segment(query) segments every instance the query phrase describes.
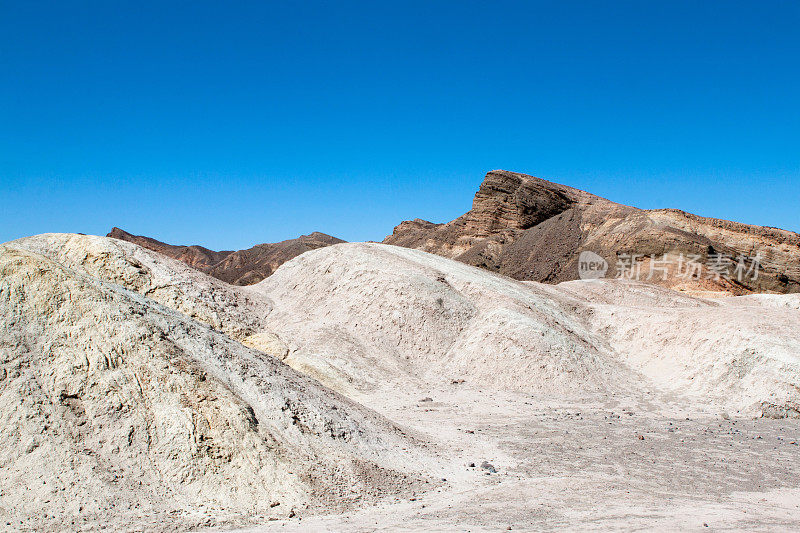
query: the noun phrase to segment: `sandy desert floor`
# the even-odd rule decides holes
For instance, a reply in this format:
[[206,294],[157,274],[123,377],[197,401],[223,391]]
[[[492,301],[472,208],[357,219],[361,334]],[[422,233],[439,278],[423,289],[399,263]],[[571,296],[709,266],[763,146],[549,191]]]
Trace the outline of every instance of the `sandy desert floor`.
[[658,392],[621,398],[598,396],[594,401],[575,403],[528,395],[478,391],[467,383],[407,394],[389,391],[364,399],[367,405],[435,443],[441,460],[440,485],[409,500],[399,500],[349,513],[271,521],[243,531],[483,531],[563,529],[572,530],[704,530],[785,531],[800,530],[800,420],[736,419],[698,412]]

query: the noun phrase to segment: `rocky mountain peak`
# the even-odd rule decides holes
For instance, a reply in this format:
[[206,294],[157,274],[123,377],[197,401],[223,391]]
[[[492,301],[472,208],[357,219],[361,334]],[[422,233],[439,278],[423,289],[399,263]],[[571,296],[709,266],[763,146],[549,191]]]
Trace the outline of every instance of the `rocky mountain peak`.
[[474,198],[472,210],[466,215],[468,225],[482,232],[490,233],[505,229],[527,229],[564,211],[582,200],[586,193],[529,175],[501,170],[488,172]]

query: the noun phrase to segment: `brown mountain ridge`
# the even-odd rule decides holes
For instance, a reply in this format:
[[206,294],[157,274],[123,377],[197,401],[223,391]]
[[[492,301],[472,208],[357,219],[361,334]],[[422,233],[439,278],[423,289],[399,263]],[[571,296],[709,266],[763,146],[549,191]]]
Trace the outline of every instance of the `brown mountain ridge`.
[[[584,191],[521,173],[497,170],[488,173],[476,194],[470,211],[448,223],[435,223],[419,219],[401,222],[383,243],[427,251],[520,280],[556,283],[587,277],[581,259],[587,252],[596,261],[605,261],[606,268],[601,275],[645,281],[681,291],[706,295],[745,294],[755,292],[800,293],[800,235],[790,231],[698,216],[675,209],[644,210],[620,204]],[[256,283],[269,276],[283,263],[309,250],[345,242],[320,232],[277,243],[260,244],[246,250],[216,252],[200,246],[175,246],[146,237],[132,235],[116,227],[107,236],[128,241],[172,257],[228,283],[243,285]]]
[[196,269],[231,284],[238,285],[248,285],[256,283],[271,275],[281,264],[307,251],[346,241],[323,233],[317,232],[276,243],[259,244],[248,249],[236,251],[213,251],[198,245],[184,246],[172,245],[144,236],[133,235],[115,226],[106,236],[127,241],[179,260]]

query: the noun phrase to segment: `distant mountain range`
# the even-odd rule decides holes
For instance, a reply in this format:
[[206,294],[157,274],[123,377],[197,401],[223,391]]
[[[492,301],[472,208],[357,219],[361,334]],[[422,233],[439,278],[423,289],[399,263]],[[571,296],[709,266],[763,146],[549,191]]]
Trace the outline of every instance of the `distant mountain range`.
[[248,249],[236,251],[213,251],[198,245],[182,246],[170,245],[148,237],[133,235],[115,226],[106,236],[127,241],[179,260],[196,269],[226,282],[237,285],[248,285],[256,283],[269,276],[283,263],[307,251],[346,241],[322,233],[316,232],[293,239],[275,243],[260,244]]
[[[451,222],[440,224],[418,219],[400,223],[383,243],[427,251],[521,280],[555,283],[598,276],[638,279],[678,290],[697,293],[745,294],[751,292],[800,292],[800,235],[790,231],[701,217],[673,209],[644,210],[616,203],[583,191],[520,173],[499,170],[488,173],[475,196],[471,210]],[[262,281],[284,262],[306,251],[343,242],[339,239],[319,232],[278,243],[257,245],[247,250],[217,252],[198,246],[174,246],[146,237],[135,236],[115,227],[107,236],[129,241],[180,260],[197,269],[232,284],[246,285]]]

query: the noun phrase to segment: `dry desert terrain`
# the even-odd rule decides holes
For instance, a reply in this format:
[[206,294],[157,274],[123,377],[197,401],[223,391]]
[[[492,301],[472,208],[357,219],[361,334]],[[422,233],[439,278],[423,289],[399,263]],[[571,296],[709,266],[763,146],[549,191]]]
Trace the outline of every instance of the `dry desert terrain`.
[[343,243],[308,251],[282,264],[269,278],[249,286],[232,286],[157,252],[114,238],[49,233],[0,245],[0,527],[10,531],[184,531],[188,530],[307,531],[708,530],[781,531],[800,530],[800,294],[763,294],[707,299],[644,283],[611,279],[546,284],[518,280],[420,250],[375,243]]

